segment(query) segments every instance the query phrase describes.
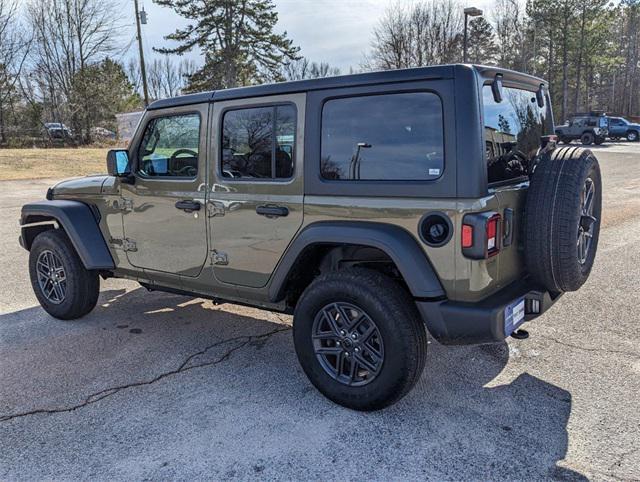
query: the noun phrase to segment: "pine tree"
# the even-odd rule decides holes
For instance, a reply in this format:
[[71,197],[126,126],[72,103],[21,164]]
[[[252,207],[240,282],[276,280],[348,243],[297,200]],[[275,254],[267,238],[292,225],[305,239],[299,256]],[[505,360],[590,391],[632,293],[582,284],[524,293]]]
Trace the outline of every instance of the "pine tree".
[[272,0],[153,0],[159,5],[171,7],[180,15],[193,22],[185,28],[179,29],[165,38],[180,44],[174,48],[158,48],[157,52],[182,54],[196,47],[201,50],[205,61],[203,66],[190,76],[187,90],[192,92],[201,90],[227,88],[280,80],[282,63],[296,59],[299,50],[287,36],[286,32],[279,34],[274,32],[278,17]]
[[469,22],[469,62],[479,64],[495,64],[498,52],[497,46],[495,42],[495,36],[493,26],[483,17],[477,17]]

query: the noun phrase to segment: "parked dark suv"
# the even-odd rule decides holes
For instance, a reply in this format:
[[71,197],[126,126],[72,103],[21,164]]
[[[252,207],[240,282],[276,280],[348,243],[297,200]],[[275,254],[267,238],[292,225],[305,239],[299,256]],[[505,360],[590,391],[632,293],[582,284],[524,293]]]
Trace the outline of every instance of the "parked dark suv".
[[30,252],[29,269],[33,288],[44,310],[62,320],[82,317],[96,306],[101,276],[133,279],[146,288],[242,304],[293,314],[293,340],[300,364],[313,384],[332,401],[360,410],[376,410],[397,401],[414,386],[426,362],[427,330],[442,343],[460,344],[500,342],[549,309],[563,293],[579,289],[589,275],[597,248],[601,208],[601,181],[598,163],[591,151],[576,147],[556,148],[552,112],[544,80],[494,67],[452,65],[336,77],[203,93],[159,101],[149,106],[128,149],[108,152],[107,175],[64,181],[49,189],[46,200],[23,206],[21,245]]
[[605,141],[608,135],[608,120],[604,113],[593,112],[587,113],[580,113],[572,115],[563,125],[556,126],[555,131],[561,142],[568,144],[575,140],[579,140],[584,145],[589,145],[593,144],[600,145]]

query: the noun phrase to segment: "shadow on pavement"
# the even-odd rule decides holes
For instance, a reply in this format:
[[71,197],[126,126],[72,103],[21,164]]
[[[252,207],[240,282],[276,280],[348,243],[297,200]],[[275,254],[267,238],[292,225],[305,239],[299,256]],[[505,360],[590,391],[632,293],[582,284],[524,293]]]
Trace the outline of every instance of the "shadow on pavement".
[[[103,291],[98,307],[83,320],[71,322],[56,321],[36,307],[0,316],[0,432],[5,424],[16,424],[16,434],[22,434],[23,425],[51,423],[52,413],[70,413],[79,418],[88,410],[100,412],[103,425],[82,430],[116,430],[129,451],[141,453],[140,470],[132,475],[159,478],[204,475],[196,469],[203,466],[210,476],[336,478],[367,477],[371,478],[502,479],[543,478],[586,480],[581,474],[556,465],[567,456],[567,424],[571,410],[571,393],[526,373],[525,341],[513,343],[508,382],[495,382],[510,360],[508,343],[468,347],[446,347],[431,342],[426,370],[415,389],[401,402],[381,412],[359,413],[332,404],[313,389],[298,367],[288,327],[289,317],[246,308],[215,307],[209,302],[137,289]],[[32,463],[50,457],[78,457],[76,471],[22,473],[26,476],[88,476],[87,467],[110,467],[101,476],[125,476],[124,472],[109,472],[121,446],[107,436],[98,444],[87,444],[83,454],[68,454],[50,447],[64,446],[66,434],[47,428],[42,446],[20,447],[22,436],[7,437],[7,461],[33,457]],[[140,439],[138,424],[157,424],[153,435]],[[149,457],[169,460],[163,465],[144,465]],[[184,473],[165,472],[166,465],[183,467]],[[198,426],[186,421],[192,415],[198,419]],[[206,443],[193,443],[206,433]],[[5,472],[10,479],[21,472]],[[331,467],[320,469],[329,459]],[[152,415],[161,410],[161,419]]]

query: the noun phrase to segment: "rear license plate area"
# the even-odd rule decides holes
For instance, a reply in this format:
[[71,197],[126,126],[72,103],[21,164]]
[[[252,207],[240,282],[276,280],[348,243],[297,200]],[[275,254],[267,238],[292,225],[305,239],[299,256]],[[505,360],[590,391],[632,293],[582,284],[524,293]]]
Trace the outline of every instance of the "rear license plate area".
[[504,316],[504,331],[506,337],[512,334],[516,329],[519,326],[525,321],[525,298],[521,297],[505,307]]

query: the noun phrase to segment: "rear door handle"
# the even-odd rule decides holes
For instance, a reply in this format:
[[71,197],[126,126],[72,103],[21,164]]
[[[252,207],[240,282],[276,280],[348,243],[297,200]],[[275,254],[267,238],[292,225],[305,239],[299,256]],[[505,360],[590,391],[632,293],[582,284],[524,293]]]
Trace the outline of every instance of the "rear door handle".
[[256,209],[256,213],[270,218],[280,217],[284,217],[288,215],[289,211],[287,207],[279,206],[274,206],[267,205],[263,206],[258,206]]
[[178,209],[183,210],[186,212],[191,213],[189,212],[197,211],[201,209],[201,205],[199,202],[190,200],[183,200],[175,203],[175,207]]

